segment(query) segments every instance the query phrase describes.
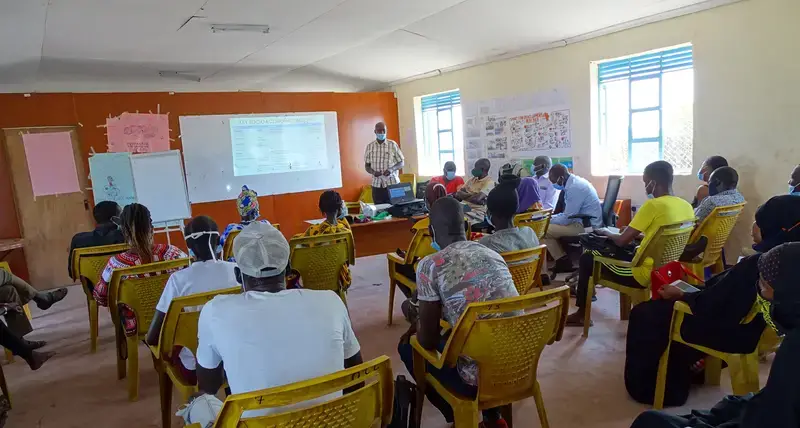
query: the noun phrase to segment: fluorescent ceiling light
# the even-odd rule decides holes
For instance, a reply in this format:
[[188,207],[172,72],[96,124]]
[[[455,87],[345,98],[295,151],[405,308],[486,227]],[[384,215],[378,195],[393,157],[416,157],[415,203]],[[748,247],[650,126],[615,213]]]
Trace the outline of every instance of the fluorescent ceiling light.
[[248,32],[268,34],[270,29],[269,25],[238,24],[212,24],[210,27],[213,33],[224,32]]

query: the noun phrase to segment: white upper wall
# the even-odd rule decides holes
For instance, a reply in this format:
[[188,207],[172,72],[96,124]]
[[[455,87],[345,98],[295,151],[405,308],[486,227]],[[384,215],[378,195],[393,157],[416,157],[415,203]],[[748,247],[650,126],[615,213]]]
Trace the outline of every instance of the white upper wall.
[[[709,155],[723,155],[740,174],[739,190],[747,197],[748,205],[730,243],[731,250],[750,244],[749,231],[755,209],[771,196],[786,192],[789,173],[800,161],[800,28],[797,21],[800,16],[800,0],[748,0],[742,2],[636,28],[567,46],[461,70],[392,87],[399,104],[400,142],[407,160],[406,172],[416,172],[417,160],[413,103],[414,97],[459,88],[463,99],[484,99],[561,88],[567,89],[571,110],[573,153],[576,173],[591,180],[602,195],[606,184],[605,177],[591,177],[590,142],[593,131],[590,124],[591,94],[590,62],[618,57],[689,42],[694,45],[695,93],[694,118],[694,169]],[[630,197],[636,206],[644,201],[645,195],[640,176],[627,176],[619,197]],[[678,176],[673,189],[678,196],[691,199],[699,183],[694,176]]]

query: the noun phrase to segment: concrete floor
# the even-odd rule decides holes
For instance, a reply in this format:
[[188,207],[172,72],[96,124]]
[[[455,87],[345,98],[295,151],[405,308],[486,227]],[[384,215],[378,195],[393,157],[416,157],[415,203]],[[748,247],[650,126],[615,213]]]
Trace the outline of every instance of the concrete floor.
[[[142,345],[140,349],[140,400],[134,403],[127,402],[126,381],[116,381],[113,332],[108,311],[101,307],[99,349],[95,355],[88,352],[88,325],[84,294],[76,287],[72,287],[66,299],[44,313],[33,307],[35,332],[27,338],[49,341],[48,349],[59,353],[38,371],[32,373],[22,359],[3,367],[11,392],[14,406],[6,426],[15,428],[160,427],[158,386],[148,350]],[[545,349],[540,364],[539,377],[550,424],[553,428],[574,427],[627,428],[636,415],[648,408],[631,400],[624,389],[623,375],[626,323],[618,320],[618,296],[614,291],[600,289],[598,293],[599,300],[593,307],[594,326],[588,340],[581,339],[581,329],[568,328],[562,341]],[[387,328],[387,271],[385,255],[358,259],[353,269],[353,282],[348,298],[354,328],[362,347],[365,360],[384,354],[391,356],[394,369],[398,374],[407,372],[396,354],[397,339],[408,328],[400,312],[400,298],[395,305],[395,325]],[[722,387],[701,387],[693,391],[686,407],[674,411],[709,407],[730,390],[727,371],[723,371]],[[514,404],[514,420],[517,427],[540,427],[533,399]],[[443,428],[447,425],[435,408],[426,402],[423,428]],[[770,366],[762,363],[762,386]],[[172,399],[176,410],[180,400],[177,395]],[[178,418],[174,418],[173,427],[182,426]]]

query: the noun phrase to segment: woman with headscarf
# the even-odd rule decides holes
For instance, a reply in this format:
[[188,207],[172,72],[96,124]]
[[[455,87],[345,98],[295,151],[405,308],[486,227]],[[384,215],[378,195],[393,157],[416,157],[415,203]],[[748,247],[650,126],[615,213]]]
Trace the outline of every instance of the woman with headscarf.
[[[219,243],[219,251],[222,251],[226,240],[231,232],[237,230],[242,230],[244,226],[255,221],[259,221],[263,223],[270,224],[268,220],[257,220],[260,216],[258,195],[255,191],[250,189],[245,185],[237,198],[237,209],[241,218],[241,222],[229,224],[220,236]],[[228,261],[235,262],[234,258],[230,257]]]
[[[676,287],[668,285],[660,290],[661,299],[641,303],[632,309],[629,321],[626,343],[625,382],[630,396],[641,403],[652,404],[659,360],[668,343],[668,336],[673,312],[674,300],[686,301],[694,315],[685,318],[681,332],[687,341],[724,352],[737,353],[750,353],[756,348],[765,324],[760,316],[748,324],[739,323],[752,309],[758,294],[757,282],[759,277],[758,264],[760,253],[745,258],[728,270],[711,278],[700,292],[685,293]],[[761,241],[756,246],[762,251],[767,251],[783,243],[800,241],[800,233],[791,228],[800,222],[800,198],[784,195],[774,197],[757,210],[756,222],[761,231]],[[704,356],[694,350],[680,344],[673,344],[670,354],[664,402],[666,406],[679,406],[686,402],[691,384],[693,367]]]
[[498,186],[509,186],[513,188],[517,191],[518,198],[518,205],[516,213],[522,213],[532,209],[537,209],[541,208],[541,201],[538,182],[532,177],[521,177],[522,168],[519,164],[507,163],[501,167],[498,179]]
[[774,248],[759,258],[757,263],[759,275],[758,283],[759,300],[763,302],[762,313],[772,327],[783,336],[783,341],[775,356],[766,385],[759,393],[742,396],[728,396],[708,411],[692,411],[690,415],[676,416],[659,411],[648,411],[640,415],[630,428],[680,428],[691,427],[714,428],[764,428],[800,427],[800,366],[796,365],[800,358],[800,285],[797,280],[800,275],[800,243],[787,243]]

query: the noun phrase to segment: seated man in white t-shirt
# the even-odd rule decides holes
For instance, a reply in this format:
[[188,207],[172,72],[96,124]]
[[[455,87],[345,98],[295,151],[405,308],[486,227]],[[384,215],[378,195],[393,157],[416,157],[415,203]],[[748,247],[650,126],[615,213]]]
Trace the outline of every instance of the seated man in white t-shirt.
[[[207,216],[198,216],[191,220],[184,230],[186,243],[191,257],[195,260],[189,268],[172,273],[156,306],[156,312],[146,337],[146,342],[154,346],[158,344],[161,328],[167,312],[173,299],[186,296],[229,288],[238,286],[238,282],[234,272],[236,264],[220,260],[219,255],[216,251],[219,240],[219,229],[213,219]],[[179,360],[173,360],[173,364],[180,368],[183,375],[191,384],[196,382],[195,370],[196,364],[193,354],[187,349],[181,349],[179,353]]]
[[[289,245],[283,235],[271,225],[255,222],[244,227],[234,242],[234,255],[237,262],[236,274],[243,284],[244,294],[216,296],[203,307],[198,324],[197,375],[200,392],[214,395],[223,383],[223,369],[232,393],[244,393],[293,383],[333,373],[360,364],[362,360],[359,343],[353,331],[347,310],[339,297],[332,291],[298,289],[286,290],[285,273],[290,253]],[[335,393],[316,400],[302,403],[302,407],[336,397],[342,393]],[[258,416],[261,412],[247,417]]]

